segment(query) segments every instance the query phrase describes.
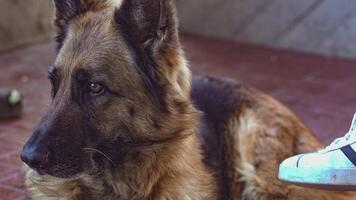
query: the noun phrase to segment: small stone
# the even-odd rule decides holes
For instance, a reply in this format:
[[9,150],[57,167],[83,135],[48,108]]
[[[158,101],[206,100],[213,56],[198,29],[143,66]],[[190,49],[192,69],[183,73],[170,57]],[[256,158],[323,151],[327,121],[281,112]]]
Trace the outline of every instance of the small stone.
[[16,90],[12,90],[10,93],[10,96],[9,94],[8,100],[9,104],[14,106],[20,103],[21,101],[21,97],[20,93]]

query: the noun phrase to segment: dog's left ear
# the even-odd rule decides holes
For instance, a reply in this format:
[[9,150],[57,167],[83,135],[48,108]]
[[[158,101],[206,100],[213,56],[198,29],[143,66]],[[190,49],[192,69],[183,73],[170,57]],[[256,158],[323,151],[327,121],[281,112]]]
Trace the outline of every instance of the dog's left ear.
[[120,30],[129,41],[136,44],[130,44],[133,45],[145,45],[146,47],[157,41],[167,39],[162,42],[168,42],[169,37],[174,37],[177,31],[177,26],[175,12],[175,8],[173,4],[172,0],[124,0],[121,6],[116,12],[115,18]]
[[178,37],[178,24],[176,14],[176,9],[173,0],[123,0],[121,7],[115,11],[115,19],[119,30],[127,42],[131,52],[135,54],[134,56],[137,67],[145,77],[155,83],[159,82],[166,85],[170,85],[184,96],[188,96],[190,92],[190,72],[187,68]]

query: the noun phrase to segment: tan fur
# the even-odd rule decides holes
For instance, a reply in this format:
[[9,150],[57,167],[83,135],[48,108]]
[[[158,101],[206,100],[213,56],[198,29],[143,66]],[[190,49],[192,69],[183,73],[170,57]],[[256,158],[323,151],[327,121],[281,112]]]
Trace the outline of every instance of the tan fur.
[[[197,135],[200,112],[194,107],[190,98],[191,88],[191,76],[179,40],[173,40],[164,55],[159,52],[152,52],[158,66],[157,72],[158,80],[164,91],[164,100],[167,105],[168,112],[158,112],[148,99],[150,91],[146,91],[143,82],[133,68],[129,50],[124,45],[122,36],[118,33],[112,18],[114,10],[110,4],[90,0],[86,1],[91,6],[87,12],[69,22],[67,34],[54,65],[61,70],[62,84],[58,90],[60,97],[54,100],[53,113],[66,107],[70,98],[71,78],[78,69],[92,70],[96,66],[104,66],[113,75],[109,78],[113,88],[120,88],[125,98],[111,106],[110,112],[96,113],[96,117],[105,122],[97,127],[102,133],[111,133],[115,124],[123,122],[132,133],[142,133],[126,136],[131,140],[144,139],[157,140],[161,142],[150,145],[138,147],[128,160],[113,169],[107,169],[99,175],[80,174],[70,179],[62,179],[40,175],[28,167],[24,167],[27,188],[30,198],[38,200],[130,199],[145,200],[213,200],[218,199],[218,184],[213,171],[202,162],[204,157],[201,147],[201,140]],[[247,87],[241,90],[241,103],[229,112],[229,117],[224,123],[226,132],[222,133],[226,141],[225,150],[225,157],[228,167],[228,184],[231,199],[258,200],[280,199],[293,200],[301,199],[310,200],[320,199],[333,200],[347,197],[347,193],[332,193],[302,188],[281,183],[277,178],[278,165],[284,158],[302,152],[315,150],[322,147],[320,143],[300,121],[285,107],[270,97]],[[130,118],[126,109],[132,105],[141,112],[134,119]],[[166,38],[162,37],[160,41],[155,41],[154,46],[159,46]],[[57,27],[63,28],[64,22],[57,19]],[[159,122],[159,127],[151,128],[155,120]],[[114,6],[119,7],[123,1],[116,1]],[[174,8],[169,15],[175,16]],[[107,134],[101,137],[111,137]]]

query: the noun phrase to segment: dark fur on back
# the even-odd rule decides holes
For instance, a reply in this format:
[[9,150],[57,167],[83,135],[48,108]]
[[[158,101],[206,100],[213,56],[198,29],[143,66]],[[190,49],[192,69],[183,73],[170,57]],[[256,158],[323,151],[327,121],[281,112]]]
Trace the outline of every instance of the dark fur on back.
[[204,152],[206,153],[204,162],[217,173],[215,175],[219,181],[219,184],[221,199],[231,199],[228,184],[228,173],[229,169],[227,161],[225,157],[226,153],[226,139],[224,134],[226,131],[226,124],[233,110],[238,107],[241,102],[240,93],[240,86],[237,82],[220,80],[215,78],[210,78],[194,77],[192,84],[192,99],[195,106],[203,112],[200,125],[199,126],[199,135],[201,138]]
[[285,157],[302,152],[320,148],[320,144],[291,113],[280,104],[269,97],[246,85],[242,85],[235,81],[227,79],[194,77],[192,83],[192,99],[194,104],[202,113],[198,134],[201,140],[204,152],[204,163],[215,172],[214,175],[218,181],[220,199],[292,199],[341,199],[354,198],[345,193],[335,193],[301,188],[284,184],[277,179],[278,165]]

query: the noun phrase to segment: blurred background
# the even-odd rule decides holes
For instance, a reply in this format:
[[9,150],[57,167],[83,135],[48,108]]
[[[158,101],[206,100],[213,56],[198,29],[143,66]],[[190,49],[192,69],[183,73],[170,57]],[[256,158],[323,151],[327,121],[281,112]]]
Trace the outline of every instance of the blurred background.
[[[343,135],[347,130],[353,113],[356,109],[356,1],[352,0],[176,0],[179,13],[181,36],[194,75],[205,75],[232,78],[253,86],[273,96],[285,104],[299,116],[302,120],[324,143],[328,143],[336,137]],[[53,9],[51,0],[0,0],[0,91],[4,89],[15,89],[20,91],[23,97],[23,110],[21,118],[0,121],[0,199],[25,199],[22,181],[19,172],[20,163],[18,156],[21,147],[29,136],[34,125],[39,119],[49,101],[49,83],[47,79],[47,68],[54,60],[54,48],[52,26]]]

